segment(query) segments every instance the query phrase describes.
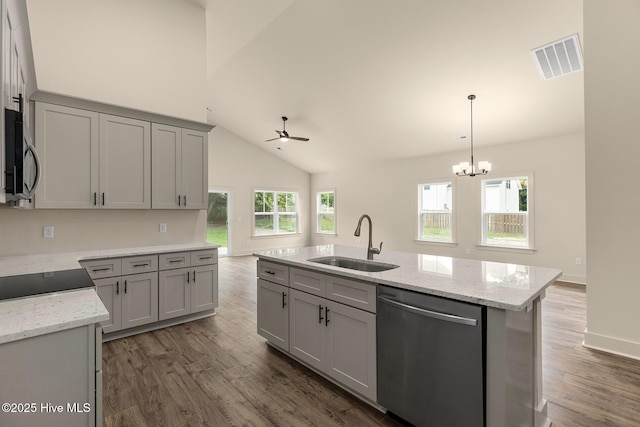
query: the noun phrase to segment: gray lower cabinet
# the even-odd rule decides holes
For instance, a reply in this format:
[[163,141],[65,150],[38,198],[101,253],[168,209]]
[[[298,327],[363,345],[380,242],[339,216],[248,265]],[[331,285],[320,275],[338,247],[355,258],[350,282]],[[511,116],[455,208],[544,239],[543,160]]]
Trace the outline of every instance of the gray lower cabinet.
[[159,296],[159,321],[208,310],[214,310],[218,305],[218,285],[217,254],[216,250],[164,254],[159,257],[160,270],[158,274]]
[[292,289],[290,301],[290,351],[292,355],[373,401],[377,399],[376,364],[376,316],[371,313],[300,291]]
[[140,326],[158,321],[158,273],[144,273],[94,280],[96,290],[103,303],[109,312],[111,318],[102,324],[104,333],[109,333],[124,329]]
[[86,269],[96,285],[96,291],[109,313],[109,319],[101,323],[105,334],[144,325],[158,321],[158,255],[144,255],[140,256],[97,260],[80,263]]
[[0,414],[0,425],[16,427],[46,426],[55,427],[90,427],[102,425],[102,385],[100,328],[93,324],[11,342],[0,345],[0,360],[12,362],[0,365],[0,400],[3,404],[3,410]]
[[372,401],[377,400],[375,285],[324,274],[313,271],[285,266],[260,259],[257,266],[258,280],[257,332],[275,346],[282,349],[297,359]]
[[262,279],[258,279],[257,300],[257,330],[258,334],[266,339],[272,344],[286,351],[289,351],[289,288],[285,286],[270,282]]

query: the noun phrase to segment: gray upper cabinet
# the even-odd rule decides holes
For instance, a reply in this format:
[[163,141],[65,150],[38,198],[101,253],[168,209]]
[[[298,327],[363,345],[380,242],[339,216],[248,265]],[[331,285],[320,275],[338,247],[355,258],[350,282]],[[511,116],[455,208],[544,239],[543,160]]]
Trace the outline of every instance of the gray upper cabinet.
[[66,208],[71,209],[95,207],[93,195],[97,195],[99,188],[99,122],[98,113],[61,106],[41,103],[36,103],[36,146],[41,162],[40,183],[36,189],[36,208]]
[[41,161],[41,179],[36,191],[36,208],[102,209],[147,209],[151,207],[151,146],[150,123],[142,121],[57,105],[44,103],[36,103],[36,145]]
[[208,136],[206,132],[153,123],[152,128],[152,186],[153,190],[152,205],[153,209],[207,209],[208,177],[207,173],[208,155]]
[[151,161],[150,157],[151,149],[150,123],[143,121],[122,117],[100,114],[100,200],[102,208],[123,209],[149,209],[151,205]]

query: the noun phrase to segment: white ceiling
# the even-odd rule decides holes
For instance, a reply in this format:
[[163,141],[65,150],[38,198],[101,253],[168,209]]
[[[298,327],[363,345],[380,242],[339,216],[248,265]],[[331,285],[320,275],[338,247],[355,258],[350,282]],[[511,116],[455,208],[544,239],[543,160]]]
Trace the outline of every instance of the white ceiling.
[[[232,0],[206,0],[207,14],[208,83],[209,121],[311,173],[345,169],[417,156],[468,149],[469,141],[455,141],[453,137],[469,134],[469,94],[474,94],[474,143],[476,147],[537,139],[584,131],[583,71],[546,81],[540,78],[530,50],[578,32],[582,48],[582,0]],[[288,115],[287,130],[292,135],[310,137],[311,142],[265,142],[282,129],[281,115]]]

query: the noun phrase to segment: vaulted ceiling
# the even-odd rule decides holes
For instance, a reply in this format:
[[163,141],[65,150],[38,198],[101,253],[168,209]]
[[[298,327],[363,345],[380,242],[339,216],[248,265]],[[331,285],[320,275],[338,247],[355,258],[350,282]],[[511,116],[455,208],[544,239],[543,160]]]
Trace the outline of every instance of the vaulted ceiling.
[[[469,134],[469,94],[474,94],[474,145],[478,147],[584,132],[584,80],[582,71],[545,81],[541,78],[530,50],[577,33],[582,47],[582,0],[268,0],[206,0],[207,26],[209,121],[311,173],[342,169],[406,158],[468,149],[468,141],[454,139]],[[278,135],[273,130],[282,130],[282,116],[288,116],[287,131],[292,135],[308,137],[310,142],[263,142]]]

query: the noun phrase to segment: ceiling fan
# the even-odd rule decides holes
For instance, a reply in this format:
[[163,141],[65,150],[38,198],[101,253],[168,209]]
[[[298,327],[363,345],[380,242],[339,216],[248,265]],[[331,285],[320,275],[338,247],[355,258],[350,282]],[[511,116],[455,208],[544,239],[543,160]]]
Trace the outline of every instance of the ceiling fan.
[[266,142],[277,140],[284,142],[288,141],[289,139],[293,140],[302,141],[309,141],[309,138],[290,136],[286,130],[286,122],[288,118],[284,116],[282,116],[283,124],[283,130],[281,131],[276,130],[275,132],[279,135],[278,137],[270,139],[265,141]]

